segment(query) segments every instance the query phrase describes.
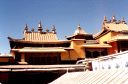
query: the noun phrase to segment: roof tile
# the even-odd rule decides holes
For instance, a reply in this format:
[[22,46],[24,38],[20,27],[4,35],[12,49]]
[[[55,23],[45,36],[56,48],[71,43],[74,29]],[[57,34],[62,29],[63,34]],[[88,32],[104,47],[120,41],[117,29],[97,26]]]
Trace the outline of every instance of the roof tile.
[[43,33],[35,32],[31,32],[29,33],[25,33],[24,37],[25,39],[25,41],[34,41],[38,42],[43,41],[57,41],[58,39],[56,34],[52,33]]

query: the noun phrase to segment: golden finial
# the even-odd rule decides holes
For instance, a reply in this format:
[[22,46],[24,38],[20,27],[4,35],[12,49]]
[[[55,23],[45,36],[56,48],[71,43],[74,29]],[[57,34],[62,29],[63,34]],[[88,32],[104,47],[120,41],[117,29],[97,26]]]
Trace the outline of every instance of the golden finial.
[[104,21],[107,21],[107,17],[105,15],[104,17]]

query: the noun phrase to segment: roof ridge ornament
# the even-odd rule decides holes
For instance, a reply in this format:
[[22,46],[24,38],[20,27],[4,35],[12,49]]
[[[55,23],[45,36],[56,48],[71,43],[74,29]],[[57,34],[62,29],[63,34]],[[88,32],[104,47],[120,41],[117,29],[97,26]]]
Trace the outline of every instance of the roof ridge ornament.
[[104,22],[107,22],[107,18],[108,17],[104,16]]
[[121,21],[121,23],[126,24],[124,17],[123,17]]
[[42,28],[41,20],[38,25],[38,28]]
[[112,16],[112,20],[110,21],[115,22],[116,22],[116,20],[115,16]]
[[26,23],[24,30],[24,32],[22,33],[24,33],[28,32],[28,28],[29,29],[27,24]]
[[81,28],[80,24],[78,24],[78,28]]
[[78,30],[77,34],[80,34],[81,32],[81,27],[79,23],[77,28]]
[[52,25],[52,31],[55,35],[56,34],[56,30],[55,25]]
[[49,30],[46,26],[46,33],[50,32],[49,31]]
[[42,28],[41,20],[38,25],[38,32],[42,32],[43,29]]
[[34,28],[32,28],[31,31],[34,32]]
[[28,25],[26,23],[25,28],[24,30],[28,30]]

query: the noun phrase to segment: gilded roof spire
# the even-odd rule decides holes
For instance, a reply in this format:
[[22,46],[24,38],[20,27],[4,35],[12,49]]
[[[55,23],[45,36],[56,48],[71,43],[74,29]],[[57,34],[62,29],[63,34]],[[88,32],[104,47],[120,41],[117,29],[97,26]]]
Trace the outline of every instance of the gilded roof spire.
[[114,15],[112,18],[112,22],[116,22],[116,19]]
[[105,15],[104,17],[104,22],[106,22],[107,21],[107,17]]
[[49,29],[47,27],[46,30],[47,34],[49,31]]
[[28,25],[26,24],[24,29],[24,33],[28,32]]
[[26,23],[25,28],[24,30],[28,30],[28,25]]
[[81,28],[79,23],[77,28]]
[[55,25],[52,25],[52,31],[55,35],[56,34],[56,30]]
[[121,21],[123,24],[127,24],[126,23],[124,19],[124,16]]
[[38,31],[41,32],[42,32],[43,29],[42,28],[41,20],[38,25]]
[[34,28],[32,28],[31,31],[34,32]]

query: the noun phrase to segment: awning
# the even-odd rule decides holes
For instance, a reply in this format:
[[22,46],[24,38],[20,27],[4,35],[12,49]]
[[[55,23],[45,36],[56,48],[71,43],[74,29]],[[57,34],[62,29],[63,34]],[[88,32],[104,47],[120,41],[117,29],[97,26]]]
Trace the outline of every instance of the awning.
[[111,48],[112,46],[108,44],[85,44],[80,47],[91,48]]
[[45,53],[54,52],[65,52],[67,51],[62,48],[40,48],[28,47],[24,47],[26,48],[18,49],[12,49],[12,51],[25,52],[32,52],[30,53],[34,52],[32,53],[37,52]]

